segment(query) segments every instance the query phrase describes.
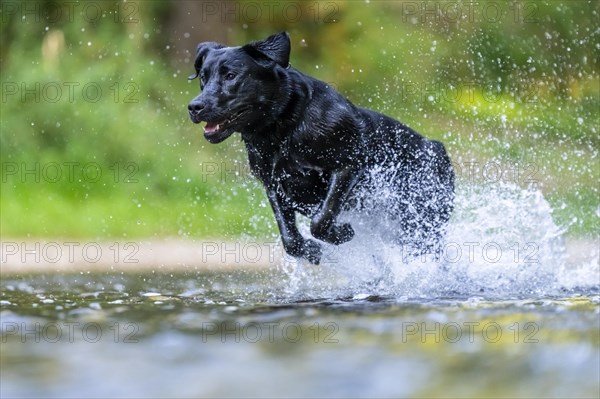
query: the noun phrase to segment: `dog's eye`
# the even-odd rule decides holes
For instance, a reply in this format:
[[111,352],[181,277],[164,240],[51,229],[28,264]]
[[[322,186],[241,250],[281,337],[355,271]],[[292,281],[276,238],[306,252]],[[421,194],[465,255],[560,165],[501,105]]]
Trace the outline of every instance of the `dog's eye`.
[[235,79],[236,75],[234,73],[230,72],[225,75],[225,79],[230,81],[231,80]]

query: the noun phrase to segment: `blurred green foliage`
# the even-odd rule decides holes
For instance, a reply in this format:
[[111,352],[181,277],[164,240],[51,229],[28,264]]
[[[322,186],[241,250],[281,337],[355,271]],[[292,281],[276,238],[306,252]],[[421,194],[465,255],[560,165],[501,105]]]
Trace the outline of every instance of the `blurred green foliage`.
[[[2,163],[1,236],[124,237],[179,236],[236,238],[243,234],[265,237],[276,232],[263,190],[248,172],[244,150],[236,136],[217,147],[204,142],[200,129],[188,120],[186,105],[198,92],[197,81],[189,83],[186,78],[192,71],[194,43],[226,37],[229,45],[236,45],[286,29],[292,37],[292,65],[302,71],[332,84],[356,104],[390,114],[429,137],[443,140],[456,163],[536,164],[536,179],[556,210],[554,217],[573,234],[600,234],[598,110],[600,106],[599,5],[596,1],[434,2],[394,1],[348,2],[238,2],[118,2],[64,3],[2,1],[1,52],[2,98],[0,152]],[[461,184],[473,183],[461,175]]]

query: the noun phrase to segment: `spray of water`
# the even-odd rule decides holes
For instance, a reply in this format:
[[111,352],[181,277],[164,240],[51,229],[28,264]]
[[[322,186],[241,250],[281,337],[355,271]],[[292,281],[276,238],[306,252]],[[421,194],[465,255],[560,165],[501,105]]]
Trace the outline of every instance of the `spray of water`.
[[[568,288],[597,289],[598,261],[575,269],[567,265],[563,231],[553,221],[551,208],[539,190],[522,188],[510,183],[487,185],[470,185],[458,183],[454,213],[447,230],[441,251],[435,255],[410,256],[404,247],[391,241],[390,229],[398,228],[390,222],[370,215],[344,214],[341,219],[351,222],[356,232],[354,240],[340,246],[325,246],[325,260],[319,267],[299,260],[284,258],[281,266],[287,275],[287,293],[297,299],[348,297],[360,298],[371,295],[416,298],[466,297],[505,298],[563,295]],[[303,233],[308,234],[306,226]]]

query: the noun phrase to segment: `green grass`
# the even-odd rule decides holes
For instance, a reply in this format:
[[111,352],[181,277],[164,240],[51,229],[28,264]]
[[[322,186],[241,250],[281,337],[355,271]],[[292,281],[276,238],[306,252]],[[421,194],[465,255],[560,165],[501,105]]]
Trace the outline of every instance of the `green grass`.
[[44,181],[26,184],[4,185],[1,204],[2,221],[0,233],[3,237],[54,237],[79,238],[128,237],[132,238],[176,236],[183,237],[221,237],[236,238],[244,234],[250,234],[265,238],[270,236],[273,231],[273,223],[270,209],[263,192],[256,182],[245,182],[241,180],[231,183],[221,181],[219,176],[210,176],[205,184],[198,178],[181,181],[177,179],[178,185],[167,186],[165,193],[158,193],[156,188],[149,190],[143,177],[137,183],[122,183],[121,187],[108,188],[103,182],[88,183],[89,187],[96,184],[101,188],[75,192],[55,183]]

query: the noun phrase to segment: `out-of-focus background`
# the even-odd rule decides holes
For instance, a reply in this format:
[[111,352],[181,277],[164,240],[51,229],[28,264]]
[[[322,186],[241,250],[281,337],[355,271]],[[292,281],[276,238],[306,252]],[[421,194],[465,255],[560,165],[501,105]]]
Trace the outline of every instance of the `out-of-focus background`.
[[217,41],[233,46],[286,30],[292,39],[291,64],[297,69],[328,82],[356,104],[389,114],[429,137],[442,140],[448,148],[461,181],[491,184],[501,180],[524,187],[537,185],[553,207],[553,218],[571,236],[597,236],[600,231],[598,110],[600,106],[598,1],[429,2],[413,1],[312,1],[308,2],[160,1],[28,2],[2,1],[1,24],[1,237],[62,237],[101,239],[116,237],[270,237],[276,230],[262,189],[249,174],[244,151],[237,135],[220,145],[211,145],[202,138],[202,128],[189,122],[186,105],[199,92],[198,81],[188,82],[198,41]]

